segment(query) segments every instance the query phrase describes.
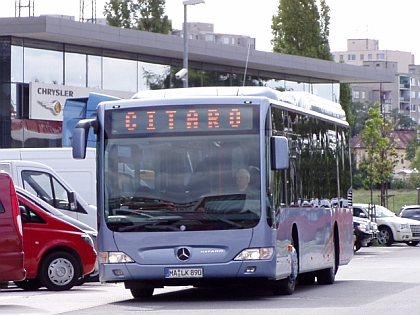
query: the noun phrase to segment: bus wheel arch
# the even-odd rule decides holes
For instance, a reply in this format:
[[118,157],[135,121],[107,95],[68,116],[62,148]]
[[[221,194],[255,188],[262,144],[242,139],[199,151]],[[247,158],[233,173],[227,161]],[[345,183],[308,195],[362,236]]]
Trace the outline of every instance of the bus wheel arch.
[[289,249],[290,255],[289,255],[291,267],[291,274],[287,278],[279,280],[275,280],[272,286],[272,291],[274,295],[290,295],[294,292],[297,280],[299,269],[298,237],[297,228],[295,224],[292,229],[291,242],[291,248]]

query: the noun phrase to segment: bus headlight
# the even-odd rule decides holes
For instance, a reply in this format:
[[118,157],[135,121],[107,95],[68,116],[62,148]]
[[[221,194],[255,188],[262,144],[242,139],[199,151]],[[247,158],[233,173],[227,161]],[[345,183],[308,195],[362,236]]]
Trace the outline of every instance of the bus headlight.
[[272,258],[274,252],[274,248],[273,247],[269,247],[267,248],[258,248],[246,249],[239,253],[234,259],[235,260],[268,260]]
[[131,258],[131,257],[126,254],[122,252],[100,252],[99,255],[99,259],[100,263],[131,263],[135,261]]

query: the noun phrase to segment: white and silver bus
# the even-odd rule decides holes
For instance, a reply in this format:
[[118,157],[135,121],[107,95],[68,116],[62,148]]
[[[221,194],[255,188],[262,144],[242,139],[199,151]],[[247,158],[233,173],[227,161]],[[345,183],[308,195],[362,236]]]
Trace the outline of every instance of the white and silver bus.
[[348,264],[353,256],[353,235],[348,122],[340,105],[307,93],[295,92],[280,92],[264,87],[208,87],[140,92],[128,100],[103,101],[98,105],[96,118],[80,120],[73,132],[73,158],[84,158],[89,127],[96,133],[98,178],[98,245],[100,265],[100,281],[105,282],[123,282],[135,298],[151,297],[156,287],[185,285],[202,286],[236,283],[265,285],[275,294],[292,294],[296,284],[332,284],[339,266]]

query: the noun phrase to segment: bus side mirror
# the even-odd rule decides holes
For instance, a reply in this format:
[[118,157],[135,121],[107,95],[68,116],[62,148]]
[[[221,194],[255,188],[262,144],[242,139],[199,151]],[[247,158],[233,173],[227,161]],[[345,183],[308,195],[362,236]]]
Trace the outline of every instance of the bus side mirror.
[[288,168],[289,166],[289,151],[288,140],[286,137],[278,136],[273,136],[271,139],[271,169],[274,170],[284,170]]
[[78,159],[84,159],[86,156],[86,147],[85,143],[87,140],[87,136],[85,130],[82,128],[75,128],[73,132],[72,145],[73,158]]
[[86,155],[86,151],[88,136],[89,129],[95,125],[96,119],[83,119],[78,122],[73,132],[72,145],[72,151],[74,159],[85,159]]

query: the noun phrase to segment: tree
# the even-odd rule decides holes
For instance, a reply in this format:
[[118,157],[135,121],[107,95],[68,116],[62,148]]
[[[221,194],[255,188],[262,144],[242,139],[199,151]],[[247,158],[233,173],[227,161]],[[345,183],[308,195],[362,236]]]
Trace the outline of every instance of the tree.
[[365,103],[357,102],[352,102],[350,106],[351,115],[354,117],[353,123],[351,126],[351,137],[353,137],[359,135],[362,130],[364,129],[365,123],[368,118],[368,112],[369,104]]
[[393,129],[398,130],[412,130],[416,129],[417,125],[417,124],[412,118],[405,115],[401,113],[399,113],[399,109],[395,108],[391,110],[391,111],[389,119],[393,126]]
[[272,41],[274,52],[314,58],[325,60],[332,60],[328,39],[329,33],[329,8],[326,4],[326,0],[320,0],[321,15],[319,12],[314,0],[280,0],[278,8],[278,15],[272,17],[272,31],[274,38]]
[[415,156],[414,157],[411,161],[411,168],[414,169],[414,168],[418,170],[420,169],[420,148],[417,148],[415,152]]
[[[411,168],[414,169],[420,170],[420,140],[418,136],[418,130],[416,134],[416,135],[413,139],[409,140],[407,145],[406,148],[406,154],[405,158],[411,162]],[[416,129],[419,130],[420,126]]]
[[129,29],[133,28],[131,17],[132,8],[130,3],[133,1],[127,0],[110,0],[110,2],[105,2],[104,13],[107,19],[107,21],[110,26],[114,26],[122,28],[129,28]]
[[111,0],[105,3],[104,11],[109,25],[113,26],[157,33],[167,34],[171,31],[172,27],[167,15],[164,15],[165,4],[165,0]]
[[349,84],[340,84],[340,103],[342,107],[346,114],[346,117],[351,129],[353,125],[354,126],[356,116],[352,113],[352,109],[351,107],[352,103],[351,90]]
[[366,120],[365,127],[361,132],[361,136],[365,143],[367,154],[360,165],[361,170],[365,171],[367,176],[364,181],[365,186],[369,188],[371,192],[371,203],[374,203],[373,196],[374,185],[379,184],[381,188],[381,205],[387,206],[386,195],[387,197],[388,184],[392,178],[393,170],[398,160],[398,156],[395,143],[391,143],[390,136],[392,132],[392,125],[384,119],[380,111],[379,104],[376,102],[373,107],[369,108],[368,113],[369,118]]
[[[408,141],[406,148],[406,152],[405,157],[408,161],[412,162],[416,159],[417,155],[416,153],[418,149],[420,146],[420,139],[419,139],[416,134],[415,138],[412,139]],[[417,165],[416,168],[418,168],[419,165]],[[419,158],[420,160],[420,155]]]

